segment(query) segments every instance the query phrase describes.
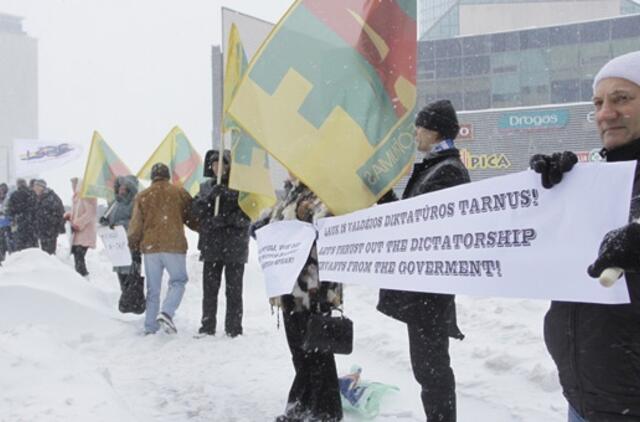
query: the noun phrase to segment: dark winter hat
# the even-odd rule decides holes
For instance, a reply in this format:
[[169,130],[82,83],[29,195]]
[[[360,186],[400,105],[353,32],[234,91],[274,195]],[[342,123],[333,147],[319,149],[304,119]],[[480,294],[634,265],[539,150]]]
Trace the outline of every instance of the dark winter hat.
[[415,125],[440,133],[446,139],[455,139],[460,129],[455,109],[449,100],[439,100],[426,105],[418,114],[415,121]]
[[153,165],[151,171],[151,177],[152,181],[161,180],[169,180],[171,176],[168,166],[162,163],[158,162]]
[[38,179],[33,182],[34,187],[37,186],[38,186],[42,188],[46,188],[47,186],[46,181],[41,179]]
[[[205,156],[204,169],[203,173],[204,177],[212,178],[215,177],[212,168],[212,163],[215,161],[219,161],[219,151],[214,149],[207,151]],[[225,150],[223,154],[223,162],[229,166],[231,162],[231,155],[230,150]]]

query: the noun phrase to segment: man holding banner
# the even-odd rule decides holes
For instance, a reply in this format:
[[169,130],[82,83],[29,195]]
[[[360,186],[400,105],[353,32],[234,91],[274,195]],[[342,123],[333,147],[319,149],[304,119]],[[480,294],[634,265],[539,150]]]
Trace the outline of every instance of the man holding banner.
[[[411,361],[414,375],[422,388],[422,401],[428,421],[440,421],[451,422],[456,420],[456,403],[454,374],[450,366],[449,348],[449,336],[460,339],[464,337],[456,326],[454,295],[449,295],[381,289],[378,310],[391,317],[407,324]],[[416,164],[403,195],[404,199],[470,182],[469,175],[454,144],[459,128],[456,112],[449,100],[440,100],[428,105],[421,110],[415,121],[416,133],[415,137],[418,150],[427,154],[422,163]]]
[[[627,225],[608,233],[602,242],[598,257],[588,269],[590,277],[600,277],[606,268],[619,268],[625,272],[631,304],[610,305],[553,301],[545,319],[545,343],[557,366],[564,394],[569,403],[569,422],[626,421],[640,421],[640,225],[633,221]],[[613,59],[602,68],[595,78],[593,88],[596,120],[604,147],[602,153],[607,162],[640,161],[640,50]],[[563,172],[570,170],[577,159],[571,152],[549,156],[537,155],[531,158],[531,167],[542,175],[543,186],[549,188],[561,181]],[[629,219],[636,220],[640,217],[640,171],[636,168]]]

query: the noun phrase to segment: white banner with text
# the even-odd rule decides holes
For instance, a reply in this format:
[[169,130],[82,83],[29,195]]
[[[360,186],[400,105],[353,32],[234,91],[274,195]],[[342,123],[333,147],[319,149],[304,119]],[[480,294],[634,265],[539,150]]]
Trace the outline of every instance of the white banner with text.
[[289,220],[272,223],[256,231],[256,235],[258,247],[258,259],[264,273],[268,298],[291,293],[295,283],[308,257],[316,237],[316,230],[312,224],[295,220]]
[[629,303],[627,284],[620,281],[611,288],[605,288],[587,275],[586,268],[595,260],[603,236],[610,230],[627,224],[630,204],[635,162],[578,164],[560,184],[549,190],[542,188],[539,175],[531,171],[493,178],[359,211],[346,215],[319,220],[317,227],[319,234],[317,245],[321,280],[349,283],[399,290],[484,296],[509,297],[602,303]]
[[123,226],[118,225],[112,229],[108,227],[99,227],[97,233],[103,244],[107,255],[113,266],[129,266],[132,262],[131,255],[128,244],[127,234]]

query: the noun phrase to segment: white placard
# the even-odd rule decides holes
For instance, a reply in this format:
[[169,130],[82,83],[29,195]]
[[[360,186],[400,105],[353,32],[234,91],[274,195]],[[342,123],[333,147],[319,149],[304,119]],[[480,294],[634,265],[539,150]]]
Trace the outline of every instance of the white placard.
[[128,247],[128,243],[127,234],[123,226],[116,226],[112,229],[108,227],[99,227],[97,233],[101,240],[105,248],[105,250],[109,259],[114,266],[128,266],[132,263],[130,251]]
[[319,238],[317,243],[321,279],[402,290],[487,296],[512,297],[600,303],[629,303],[627,284],[619,281],[613,288],[605,288],[586,274],[587,267],[595,260],[602,238],[609,230],[625,225],[628,221],[635,162],[620,163],[593,163],[578,165],[566,175],[560,184],[549,190],[540,187],[540,175],[530,171],[493,178],[371,208],[342,216],[323,219],[318,222]]
[[268,298],[291,293],[295,283],[303,267],[307,260],[313,244],[316,238],[316,230],[312,224],[296,220],[287,220],[269,224],[256,232],[258,247],[258,258],[264,274]]
[[31,176],[40,174],[64,165],[80,157],[82,153],[82,147],[75,144],[56,141],[50,141],[27,139],[15,139],[12,144],[14,168],[15,177]]

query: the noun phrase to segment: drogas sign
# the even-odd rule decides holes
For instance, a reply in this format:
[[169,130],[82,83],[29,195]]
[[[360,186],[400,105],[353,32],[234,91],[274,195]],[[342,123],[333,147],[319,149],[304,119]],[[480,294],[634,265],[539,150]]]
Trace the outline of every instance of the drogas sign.
[[500,129],[544,129],[561,128],[566,126],[569,119],[569,112],[565,109],[551,109],[546,110],[523,112],[512,112],[503,114],[500,118],[498,124]]

